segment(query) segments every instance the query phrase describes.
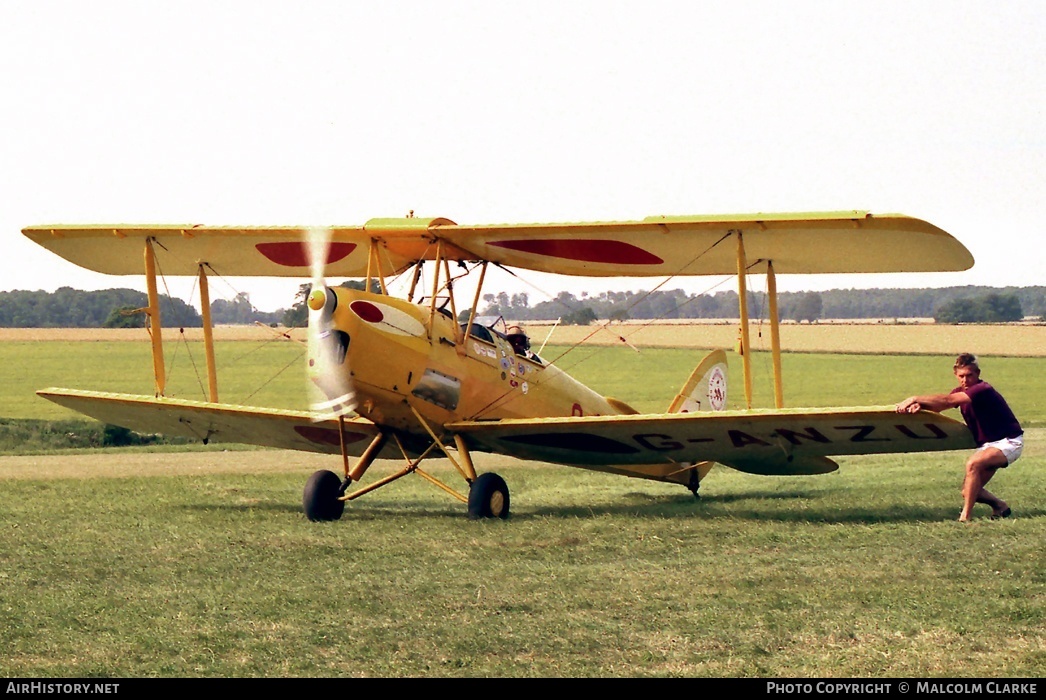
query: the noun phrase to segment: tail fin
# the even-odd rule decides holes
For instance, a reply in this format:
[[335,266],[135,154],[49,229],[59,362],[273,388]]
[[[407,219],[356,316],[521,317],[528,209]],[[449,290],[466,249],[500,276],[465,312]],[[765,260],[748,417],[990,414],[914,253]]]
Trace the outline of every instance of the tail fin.
[[704,411],[718,411],[726,409],[727,393],[727,362],[726,353],[720,349],[710,353],[700,362],[683,387],[669,406],[668,413]]
[[[701,411],[720,411],[726,409],[727,393],[727,362],[726,353],[720,349],[709,353],[698,365],[668,408],[668,413],[677,413]],[[711,461],[704,461],[690,465],[682,465],[688,467],[685,472],[680,472],[679,479],[683,473],[688,473],[686,484],[697,496],[698,486],[715,464]]]

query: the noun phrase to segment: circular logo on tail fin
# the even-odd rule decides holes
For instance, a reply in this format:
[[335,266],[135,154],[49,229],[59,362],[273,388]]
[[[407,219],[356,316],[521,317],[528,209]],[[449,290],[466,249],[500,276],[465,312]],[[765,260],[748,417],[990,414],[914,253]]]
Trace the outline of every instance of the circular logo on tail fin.
[[719,364],[712,369],[708,379],[708,397],[711,408],[715,411],[722,411],[726,406],[727,391],[726,376]]

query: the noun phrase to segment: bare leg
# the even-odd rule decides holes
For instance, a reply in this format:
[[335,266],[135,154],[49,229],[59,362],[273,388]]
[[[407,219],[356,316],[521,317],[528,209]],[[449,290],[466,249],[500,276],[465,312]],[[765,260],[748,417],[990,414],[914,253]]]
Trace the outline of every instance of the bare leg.
[[962,492],[965,504],[959,517],[959,522],[968,522],[971,518],[973,506],[978,502],[986,503],[992,507],[994,513],[999,514],[1007,505],[989,492],[985,491],[983,487],[994,475],[997,469],[1006,465],[1007,461],[1005,455],[999,450],[995,448],[986,448],[976,452],[967,460],[965,479]]
[[1008,507],[1008,504],[982,487],[980,495],[977,497],[976,502],[988,505],[992,508],[993,515],[998,516]]

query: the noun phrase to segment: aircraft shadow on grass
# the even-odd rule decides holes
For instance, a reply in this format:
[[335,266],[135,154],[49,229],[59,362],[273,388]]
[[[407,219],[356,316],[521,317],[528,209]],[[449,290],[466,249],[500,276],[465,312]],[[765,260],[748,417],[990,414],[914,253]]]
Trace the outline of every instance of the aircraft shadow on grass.
[[[641,519],[676,519],[713,521],[727,519],[773,522],[796,522],[834,524],[860,524],[956,521],[958,507],[945,507],[899,504],[882,508],[840,509],[817,505],[824,494],[815,490],[797,489],[784,491],[759,491],[702,496],[697,502],[692,496],[673,495],[663,496],[634,492],[625,495],[626,503],[603,503],[599,505],[543,507],[527,510],[516,509],[511,517],[512,521],[525,521],[543,518],[586,519],[609,515],[626,515]],[[430,505],[427,499],[404,499],[400,497],[394,505],[354,504],[346,509],[345,518],[361,522],[374,520],[430,518],[437,519],[454,519],[461,516],[453,510],[436,504]],[[263,502],[251,504],[183,505],[182,510],[199,511],[217,510],[242,512],[255,511],[301,516],[300,508],[294,503]],[[806,507],[801,510],[769,510],[760,506],[776,501],[802,501]],[[1042,508],[1020,509],[1014,519],[1040,517],[1046,513]],[[988,515],[979,511],[975,515],[975,521],[990,522]]]

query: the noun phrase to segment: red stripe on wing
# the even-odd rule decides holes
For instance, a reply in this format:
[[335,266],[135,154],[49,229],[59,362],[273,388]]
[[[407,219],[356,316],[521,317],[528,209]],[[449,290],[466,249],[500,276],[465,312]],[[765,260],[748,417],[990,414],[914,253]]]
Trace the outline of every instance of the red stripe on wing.
[[[289,267],[309,267],[308,251],[305,244],[297,241],[292,242],[280,242],[260,243],[256,245],[257,250],[268,259],[277,264]],[[332,242],[329,248],[327,258],[328,265],[346,258],[358,245],[354,243]]]
[[592,239],[560,239],[523,239],[492,242],[488,245],[529,253],[585,262],[628,265],[658,265],[664,262],[661,258],[641,248],[624,241]]

